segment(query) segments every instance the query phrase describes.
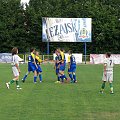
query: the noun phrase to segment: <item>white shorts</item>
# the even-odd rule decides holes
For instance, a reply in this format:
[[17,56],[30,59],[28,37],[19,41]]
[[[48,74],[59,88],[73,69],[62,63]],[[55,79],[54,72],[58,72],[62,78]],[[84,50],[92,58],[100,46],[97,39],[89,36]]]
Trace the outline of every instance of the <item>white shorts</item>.
[[19,72],[17,68],[14,66],[12,67],[13,75],[16,76],[14,77],[19,76]]
[[105,77],[104,73],[103,72],[103,76],[102,80],[108,82],[112,82],[113,80],[113,72],[107,72]]

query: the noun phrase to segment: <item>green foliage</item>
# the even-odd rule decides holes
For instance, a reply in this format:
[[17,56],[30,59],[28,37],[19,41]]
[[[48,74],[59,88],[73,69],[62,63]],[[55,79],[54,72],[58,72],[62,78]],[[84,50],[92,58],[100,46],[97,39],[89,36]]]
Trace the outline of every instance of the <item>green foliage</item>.
[[[103,53],[107,51],[110,51],[114,53],[119,53],[120,51],[120,40],[119,42],[120,36],[120,4],[119,0],[98,0],[94,1],[88,0],[84,1],[80,0],[30,0],[29,7],[27,4],[26,6],[26,10],[24,10],[22,5],[20,4],[20,0],[1,0],[0,3],[0,52],[6,52],[10,51],[13,46],[17,46],[18,47],[20,52],[28,52],[30,48],[30,47],[34,47],[38,49],[43,53],[46,53],[46,43],[42,43],[42,17],[68,17],[74,18],[91,17],[92,19],[92,43],[88,43],[87,46],[87,54],[92,53]],[[57,47],[62,47],[66,49],[66,50],[71,49],[76,52],[84,52],[83,47],[83,43],[50,43],[50,52],[52,53],[56,48]]]
[[19,48],[20,46],[21,50],[25,49],[26,44],[25,44],[26,42],[24,40],[24,36],[26,35],[24,25],[24,21],[25,21],[23,13],[24,13],[23,7],[20,4],[20,0],[1,0],[0,3],[0,33],[1,31],[0,37],[1,41],[0,39],[0,52],[8,52],[13,46],[17,46]]

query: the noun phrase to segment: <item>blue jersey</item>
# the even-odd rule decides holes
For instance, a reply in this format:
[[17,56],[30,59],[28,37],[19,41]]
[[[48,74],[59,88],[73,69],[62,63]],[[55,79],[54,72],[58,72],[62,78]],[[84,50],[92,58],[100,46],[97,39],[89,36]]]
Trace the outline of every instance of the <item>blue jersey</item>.
[[40,63],[36,58],[35,61],[36,64],[40,64]]
[[34,60],[34,59],[31,54],[28,56],[28,62],[32,62],[33,64]]
[[56,62],[59,61],[59,56],[56,56],[55,59],[56,61],[55,66],[58,67],[59,63]]
[[28,57],[28,69],[29,73],[31,71],[35,72],[34,71],[37,69],[34,63],[34,54],[32,52]]
[[72,54],[70,57],[70,64],[72,65],[76,65],[76,61],[74,56]]
[[[59,70],[62,71],[66,70],[65,69],[66,63],[65,55],[64,54],[64,59],[63,59],[65,61],[60,62],[60,66]],[[59,61],[61,61],[62,59],[62,57],[63,56],[59,55]]]
[[[63,60],[62,59],[62,56],[60,54],[59,56],[59,61]],[[64,63],[66,63],[66,59],[64,54]],[[60,63],[61,63],[61,62],[60,61]]]

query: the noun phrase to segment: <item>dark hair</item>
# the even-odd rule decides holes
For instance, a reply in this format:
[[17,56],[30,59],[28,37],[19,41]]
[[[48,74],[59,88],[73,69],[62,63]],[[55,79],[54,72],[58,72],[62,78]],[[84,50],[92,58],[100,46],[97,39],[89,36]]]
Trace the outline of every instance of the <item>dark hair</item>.
[[63,53],[65,51],[62,47],[61,50]]
[[35,49],[36,48],[32,48],[31,47],[30,52],[33,52]]
[[72,50],[67,51],[71,54],[72,54]]
[[110,54],[112,53],[108,52],[105,54],[109,57],[112,55]]
[[12,56],[13,55],[17,54],[18,48],[16,47],[14,47],[11,52],[12,52]]

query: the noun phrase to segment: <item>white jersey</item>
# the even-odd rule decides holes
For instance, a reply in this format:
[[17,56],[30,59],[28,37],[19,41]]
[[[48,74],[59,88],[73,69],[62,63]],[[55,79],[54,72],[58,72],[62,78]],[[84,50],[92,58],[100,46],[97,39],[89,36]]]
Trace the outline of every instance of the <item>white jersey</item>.
[[18,64],[19,67],[19,56],[18,55],[14,55],[13,54],[12,59],[11,65],[14,66],[16,65],[14,64]]
[[111,58],[107,58],[104,60],[104,64],[106,64],[106,71],[113,71],[114,64],[114,60],[110,57]]
[[11,61],[12,69],[13,73],[15,77],[18,76],[19,76],[19,72],[16,66],[15,65],[16,63],[19,67],[19,56],[17,55],[13,55],[12,58],[12,63]]

